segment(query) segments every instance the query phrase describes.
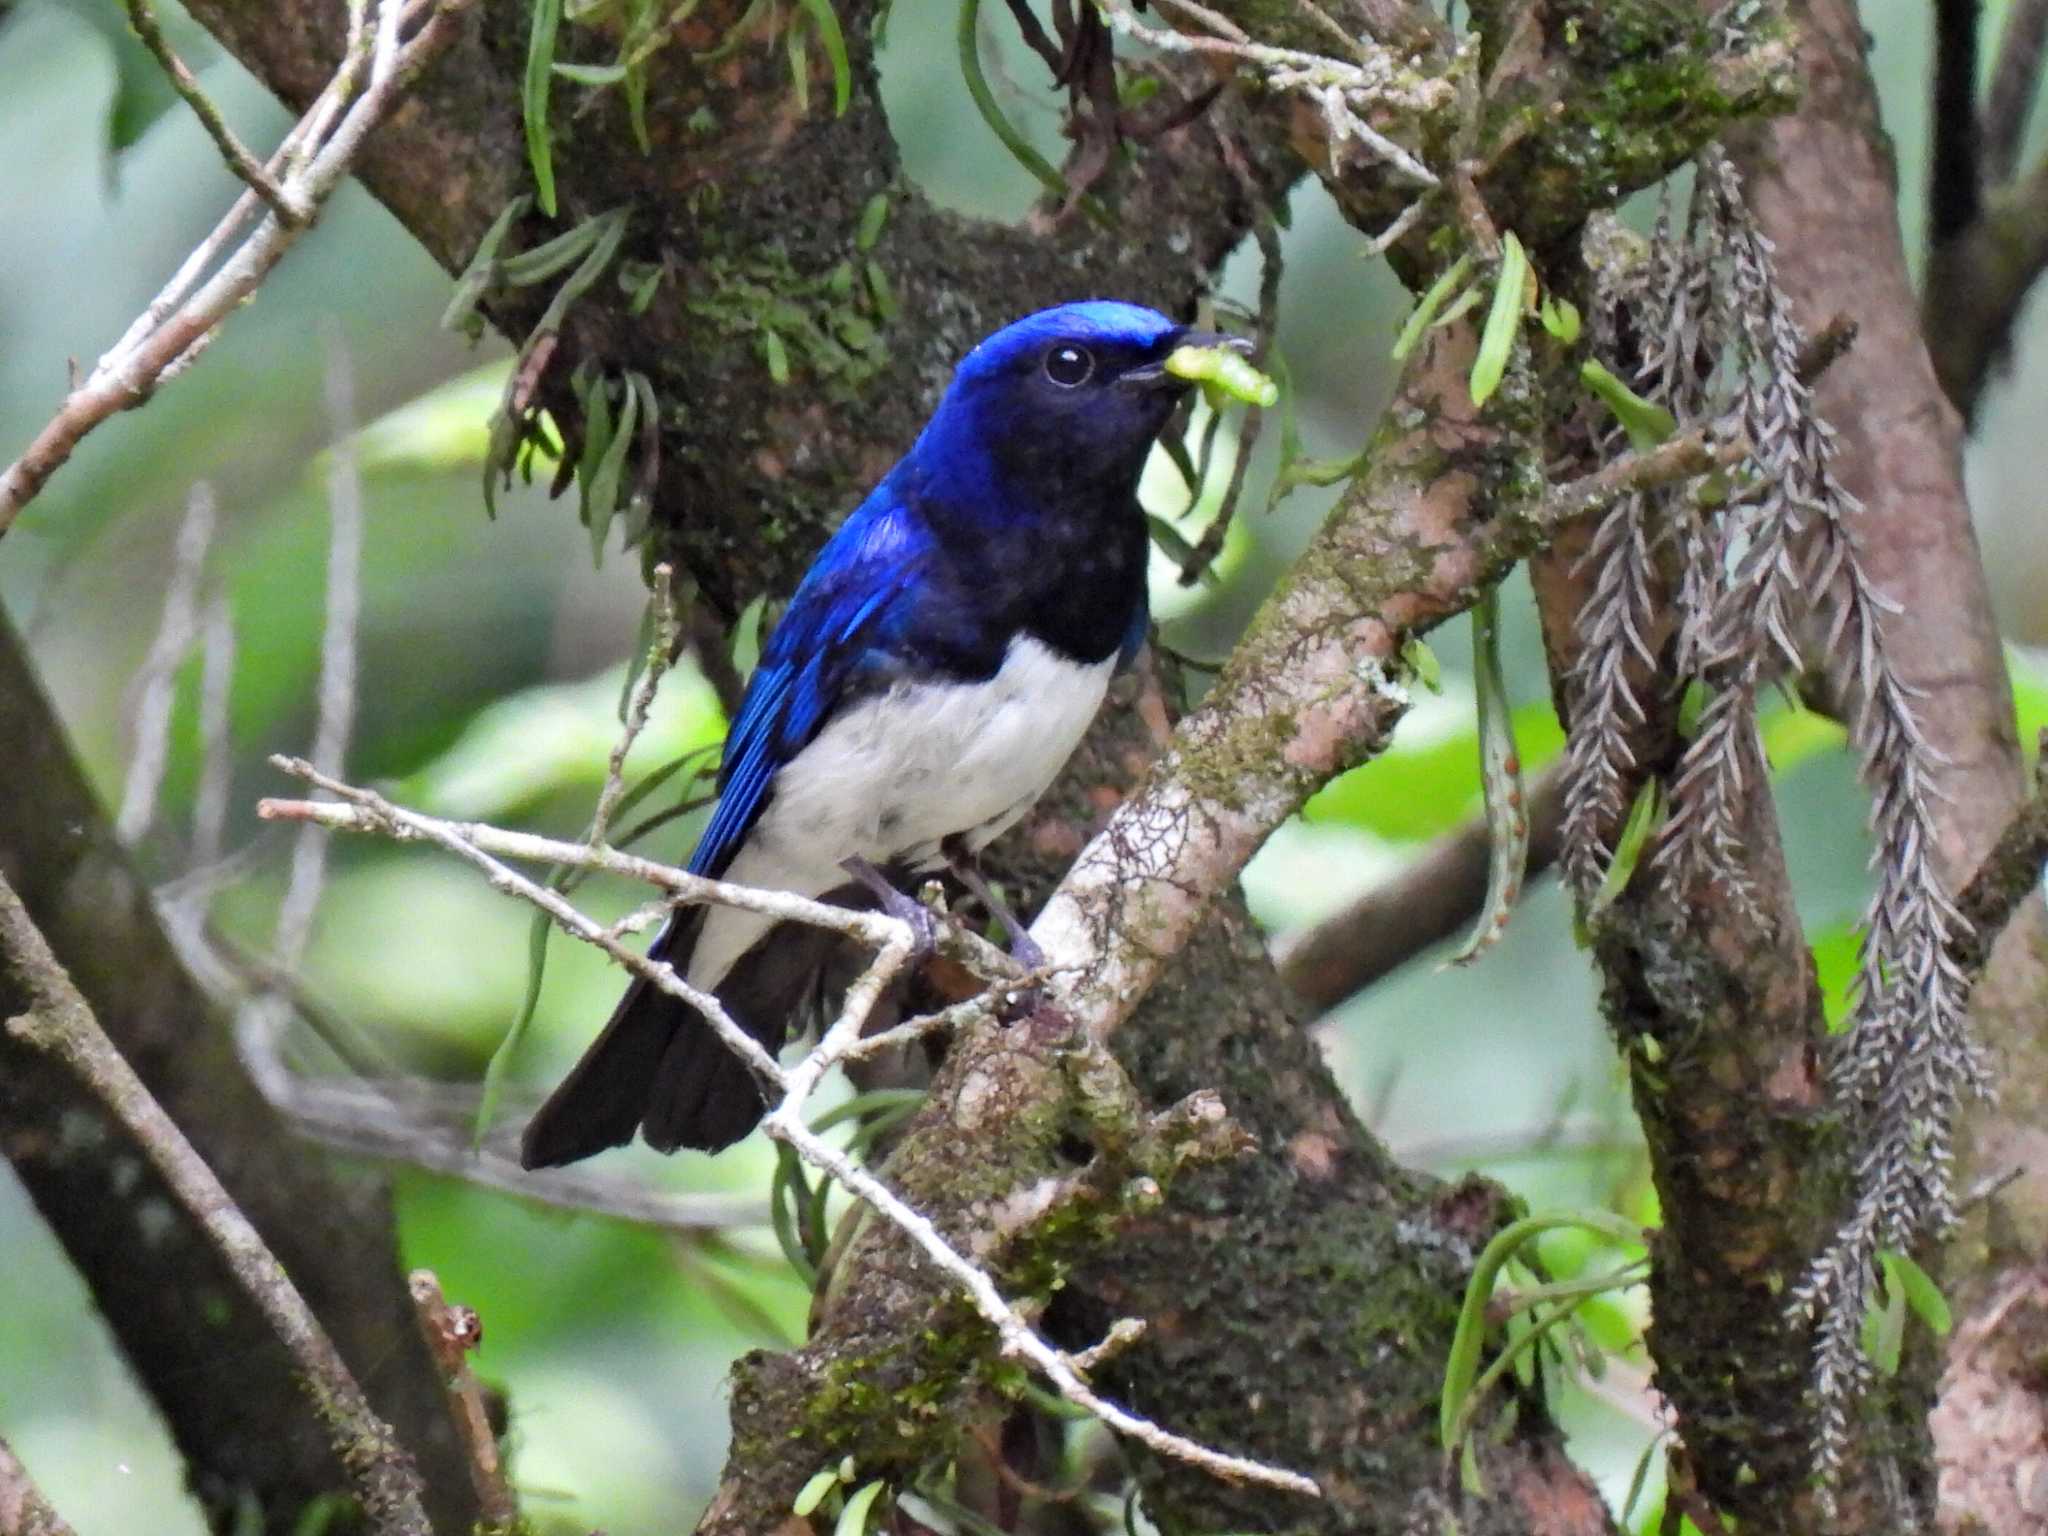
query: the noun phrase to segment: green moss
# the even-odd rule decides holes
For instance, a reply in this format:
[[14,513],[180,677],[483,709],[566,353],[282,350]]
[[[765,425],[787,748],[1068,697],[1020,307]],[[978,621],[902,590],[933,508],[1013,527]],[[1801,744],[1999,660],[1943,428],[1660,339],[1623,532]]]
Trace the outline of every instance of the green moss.
[[800,274],[781,245],[772,245],[739,260],[714,256],[704,267],[709,289],[687,301],[688,310],[725,336],[750,340],[776,384],[792,383],[799,370],[841,400],[853,398],[888,365],[889,353],[884,334],[889,317],[871,284],[859,278],[850,262],[843,261],[814,276]]

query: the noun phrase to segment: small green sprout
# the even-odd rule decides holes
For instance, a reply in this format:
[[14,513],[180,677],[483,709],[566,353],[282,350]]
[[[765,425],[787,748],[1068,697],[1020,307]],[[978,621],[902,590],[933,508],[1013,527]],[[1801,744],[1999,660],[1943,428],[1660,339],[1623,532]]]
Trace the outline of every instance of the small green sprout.
[[1216,386],[1223,394],[1249,405],[1271,407],[1279,400],[1278,385],[1233,349],[1219,346],[1206,347],[1182,346],[1169,355],[1163,367],[1170,374],[1193,382]]

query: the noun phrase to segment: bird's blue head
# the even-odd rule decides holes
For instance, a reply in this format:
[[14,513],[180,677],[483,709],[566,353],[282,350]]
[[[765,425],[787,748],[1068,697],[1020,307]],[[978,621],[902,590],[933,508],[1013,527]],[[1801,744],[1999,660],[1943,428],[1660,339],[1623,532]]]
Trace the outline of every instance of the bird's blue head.
[[1004,501],[1023,493],[1035,498],[1128,501],[1152,443],[1187,390],[1187,382],[1165,371],[1164,362],[1177,346],[1223,344],[1227,338],[1192,330],[1147,307],[1098,299],[1037,311],[988,336],[962,361],[914,455],[949,476],[980,482]]

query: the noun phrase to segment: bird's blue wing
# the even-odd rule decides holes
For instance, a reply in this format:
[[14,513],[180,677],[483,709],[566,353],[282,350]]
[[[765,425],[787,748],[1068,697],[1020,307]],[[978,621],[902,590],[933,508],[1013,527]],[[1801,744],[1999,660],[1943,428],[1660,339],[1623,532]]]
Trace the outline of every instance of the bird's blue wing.
[[912,598],[926,549],[904,511],[879,493],[854,514],[819,554],[768,641],[727,736],[718,782],[720,800],[688,866],[692,873],[715,877],[724,871],[765,808],[776,772],[814,738],[835,707],[855,689],[889,668],[891,658],[882,643]]

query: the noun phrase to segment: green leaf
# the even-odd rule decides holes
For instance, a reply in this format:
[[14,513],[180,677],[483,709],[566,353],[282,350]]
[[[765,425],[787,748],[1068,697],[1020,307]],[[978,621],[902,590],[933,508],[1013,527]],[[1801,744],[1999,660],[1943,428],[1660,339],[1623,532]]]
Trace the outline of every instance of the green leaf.
[[834,116],[843,116],[849,104],[851,80],[850,63],[841,26],[831,0],[798,0],[804,11],[811,17],[832,70],[834,83]]
[[629,67],[623,83],[630,128],[638,148],[643,155],[652,153],[652,144],[646,114],[648,74],[644,63],[636,67]]
[[1586,906],[1579,925],[1585,929],[1616,900],[1628,884],[1644,850],[1664,820],[1665,813],[1663,796],[1658,782],[1652,778],[1639,789],[1600,886]]
[[1568,347],[1574,344],[1582,332],[1582,323],[1578,309],[1568,300],[1546,293],[1539,310],[1539,317],[1547,333]]
[[1581,380],[1613,413],[1626,431],[1632,448],[1641,453],[1657,447],[1675,434],[1678,423],[1668,410],[1638,395],[1595,359],[1587,359],[1581,366]]
[[1486,1313],[1502,1269],[1531,1240],[1550,1230],[1577,1227],[1605,1235],[1625,1244],[1642,1245],[1646,1239],[1641,1227],[1609,1212],[1591,1210],[1524,1217],[1503,1228],[1489,1241],[1476,1262],[1465,1293],[1447,1359],[1440,1405],[1440,1437],[1444,1451],[1453,1451],[1460,1440],[1464,1411],[1478,1375],[1478,1364],[1486,1331]]
[[790,67],[792,92],[799,115],[807,115],[809,110],[809,75],[805,43],[800,28],[791,26],[784,35],[784,44]]
[[1896,1376],[1901,1362],[1906,1308],[1903,1296],[1897,1289],[1888,1287],[1882,1301],[1866,1310],[1861,1331],[1861,1341],[1864,1352],[1882,1375],[1889,1377]]
[[500,277],[511,286],[533,286],[568,268],[584,256],[598,240],[601,228],[597,219],[587,219],[536,247],[507,258],[500,265]]
[[576,471],[579,494],[579,518],[587,529],[598,514],[593,494],[599,465],[610,449],[615,436],[608,388],[602,379],[587,383],[578,392],[585,416],[581,450]]
[[875,1480],[864,1485],[850,1496],[834,1527],[834,1536],[863,1536],[867,1529],[870,1510],[886,1488],[885,1482]]
[[589,520],[594,564],[601,565],[605,540],[612,520],[619,508],[625,462],[632,445],[639,419],[641,399],[639,392],[629,386],[625,389],[615,430],[597,464],[595,475],[588,488]]
[[765,329],[760,334],[760,343],[764,360],[772,382],[779,386],[788,384],[791,376],[790,364],[787,347],[780,334],[772,329]]
[[618,277],[621,288],[628,296],[626,309],[631,316],[641,316],[649,308],[664,274],[663,268],[659,264],[651,262],[633,262],[622,264]]
[[1473,609],[1473,637],[1478,706],[1481,771],[1490,850],[1488,883],[1482,911],[1465,943],[1445,963],[1449,965],[1467,965],[1498,941],[1519,898],[1527,866],[1529,827],[1511,711],[1501,664],[1498,588],[1490,590]]
[[876,314],[886,322],[898,317],[899,308],[885,270],[877,261],[871,259],[865,263],[865,273]]
[[628,219],[626,209],[617,209],[585,221],[593,229],[589,248],[581,263],[558,287],[535,327],[535,335],[558,330],[570,306],[594,285],[613,260],[623,239]]
[[521,193],[506,204],[488,228],[456,282],[455,291],[440,320],[441,329],[452,330],[465,325],[473,318],[476,303],[489,288],[497,269],[497,253],[512,225],[532,204],[531,197]]
[[522,112],[529,157],[534,174],[538,207],[550,218],[557,212],[552,160],[551,134],[548,120],[550,87],[554,71],[554,54],[561,17],[562,0],[533,0],[529,48],[522,93]]
[[839,1485],[837,1468],[826,1468],[814,1474],[799,1492],[791,1507],[791,1513],[798,1518],[807,1517],[817,1509],[827,1495]]
[[1909,1309],[1939,1336],[1946,1336],[1952,1329],[1951,1310],[1940,1288],[1918,1263],[1901,1251],[1885,1250],[1879,1254],[1887,1293],[1900,1295]]
[[879,192],[868,200],[864,206],[857,225],[855,240],[856,249],[864,253],[872,250],[878,242],[890,211],[888,194]]
[[620,83],[626,78],[628,71],[623,63],[604,64],[566,63],[557,62],[551,66],[554,74],[578,84],[594,87],[604,87]]
[[[979,0],[962,0],[956,28],[957,53],[964,82],[982,120],[1013,157],[1063,205],[1072,193],[1063,175],[1040,155],[1008,121],[988,84],[980,61],[978,24]],[[1112,222],[1097,198],[1085,195],[1078,204],[1093,218],[1104,224]]]
[[1442,273],[1420,299],[1404,324],[1392,348],[1391,356],[1396,362],[1405,361],[1419,342],[1422,335],[1470,271],[1473,263],[1469,252],[1460,257]]
[[1468,384],[1474,405],[1484,405],[1503,380],[1521,322],[1529,270],[1526,254],[1516,234],[1510,230],[1502,235],[1502,254],[1491,306],[1482,331]]
[[771,1180],[770,1195],[771,1227],[788,1263],[807,1287],[816,1288],[818,1272],[800,1233],[796,1211],[809,1203],[811,1190],[797,1154],[787,1144],[777,1143],[777,1167]]
[[1411,636],[1403,646],[1401,654],[1402,661],[1420,685],[1432,693],[1440,695],[1443,691],[1441,665],[1433,650],[1419,637]]

